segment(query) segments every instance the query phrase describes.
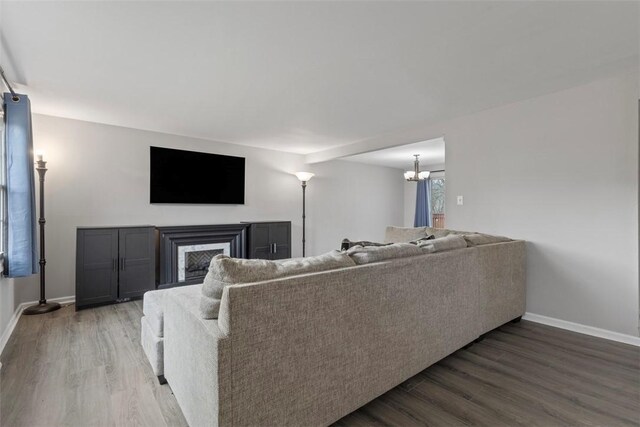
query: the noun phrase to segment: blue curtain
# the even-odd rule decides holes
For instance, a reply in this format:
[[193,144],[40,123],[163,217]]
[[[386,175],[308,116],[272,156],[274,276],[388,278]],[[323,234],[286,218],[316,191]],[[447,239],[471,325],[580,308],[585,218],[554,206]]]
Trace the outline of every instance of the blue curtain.
[[14,101],[11,94],[5,92],[4,97],[6,159],[7,211],[7,250],[6,259],[8,270],[7,277],[21,277],[38,273],[38,247],[36,231],[35,202],[34,169],[33,148],[30,103],[27,95],[18,95],[18,100]]
[[414,223],[414,227],[420,227],[425,226],[432,227],[431,208],[431,180],[427,179],[425,180],[417,181],[416,206]]

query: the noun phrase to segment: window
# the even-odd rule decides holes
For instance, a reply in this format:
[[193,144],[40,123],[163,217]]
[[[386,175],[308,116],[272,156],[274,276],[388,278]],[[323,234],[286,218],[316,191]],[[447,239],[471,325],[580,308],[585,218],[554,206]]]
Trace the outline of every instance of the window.
[[432,226],[435,228],[445,228],[445,181],[444,177],[431,179],[431,204]]

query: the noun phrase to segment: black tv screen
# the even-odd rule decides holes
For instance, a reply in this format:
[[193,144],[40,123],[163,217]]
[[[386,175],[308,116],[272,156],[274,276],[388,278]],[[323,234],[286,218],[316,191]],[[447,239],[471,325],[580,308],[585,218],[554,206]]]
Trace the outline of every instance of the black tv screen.
[[150,151],[150,203],[213,204],[244,204],[245,172],[245,158],[156,147],[151,146]]

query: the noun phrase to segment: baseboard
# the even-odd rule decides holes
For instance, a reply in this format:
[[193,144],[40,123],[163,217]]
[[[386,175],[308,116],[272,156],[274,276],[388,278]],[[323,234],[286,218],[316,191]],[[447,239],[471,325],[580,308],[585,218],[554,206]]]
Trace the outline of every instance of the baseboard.
[[[38,303],[38,301],[31,301],[22,303],[16,308],[5,330],[0,338],[0,356],[4,349],[4,348],[12,334],[24,309],[30,306]],[[75,302],[75,296],[68,296],[66,297],[46,299],[51,302],[56,302],[62,305],[70,304]]]
[[523,319],[529,321],[543,324],[563,329],[583,334],[606,339],[631,345],[640,347],[640,337],[620,333],[580,324],[528,312],[524,314]]

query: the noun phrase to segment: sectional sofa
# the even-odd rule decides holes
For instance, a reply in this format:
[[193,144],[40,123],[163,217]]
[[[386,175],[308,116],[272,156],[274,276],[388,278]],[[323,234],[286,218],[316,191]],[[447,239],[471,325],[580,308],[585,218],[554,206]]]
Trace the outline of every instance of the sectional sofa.
[[[167,380],[190,426],[328,425],[498,326],[522,316],[525,310],[525,242],[481,234],[429,229],[400,229],[393,227],[387,230],[388,246],[372,247],[355,246],[346,251],[315,257],[282,261],[235,260],[219,257],[212,262],[205,284],[150,292],[145,295],[142,323],[142,344],[154,371]],[[270,280],[256,281],[261,276],[260,268]],[[248,283],[241,283],[243,277],[254,278]],[[328,258],[331,269],[322,269]]]

